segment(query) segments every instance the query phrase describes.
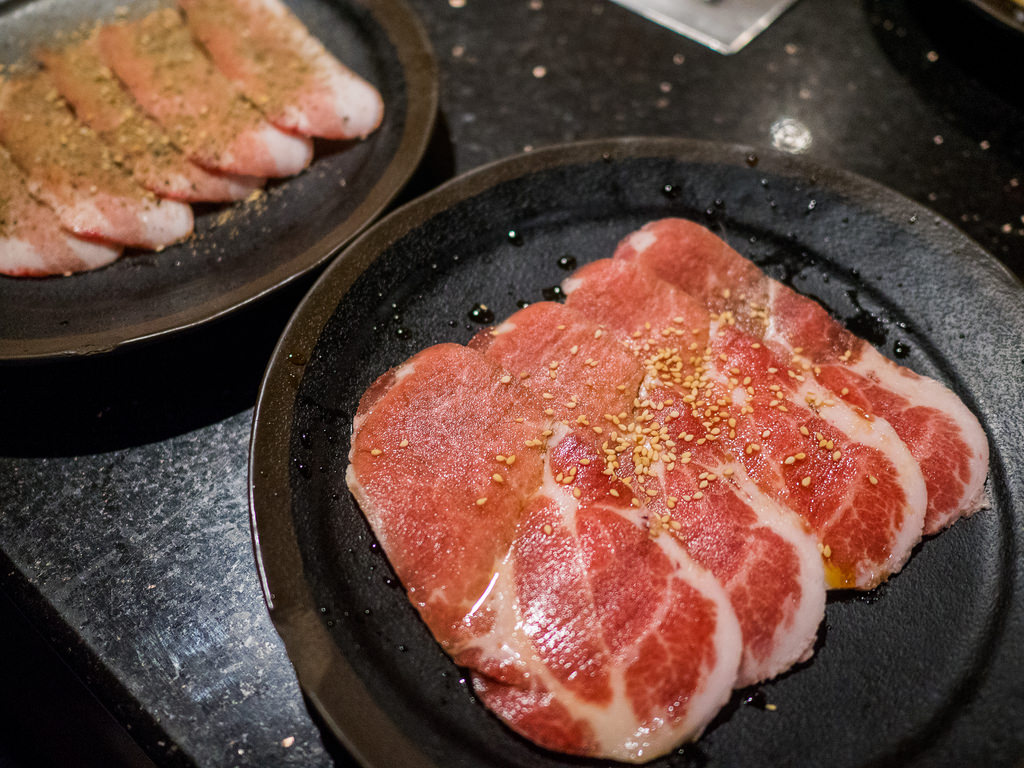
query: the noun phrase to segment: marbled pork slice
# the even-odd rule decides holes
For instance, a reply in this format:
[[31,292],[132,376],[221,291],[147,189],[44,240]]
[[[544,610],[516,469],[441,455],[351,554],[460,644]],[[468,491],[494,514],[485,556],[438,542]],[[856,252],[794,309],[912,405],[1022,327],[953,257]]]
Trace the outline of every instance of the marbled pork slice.
[[104,61],[129,90],[137,102],[165,128],[174,144],[182,149],[189,158],[205,167],[229,173],[261,177],[281,177],[294,175],[304,169],[312,159],[313,148],[310,139],[286,133],[272,126],[262,116],[217,69],[193,40],[179,13],[175,9],[163,8],[137,20],[109,24],[99,30],[99,45]]
[[704,227],[680,218],[653,222],[623,240],[615,258],[636,260],[652,269],[662,277],[700,298],[715,313],[730,313],[738,324],[813,376],[820,386],[866,413],[886,419],[906,443],[924,473],[928,496],[928,507],[923,533],[932,534],[986,505],[984,485],[988,464],[988,441],[977,419],[956,395],[938,381],[920,375],[885,358],[867,342],[848,331],[817,303],[771,278]]
[[[542,398],[549,416],[589,436],[597,450],[598,479],[620,498],[638,505],[652,536],[664,535],[678,539],[697,562],[711,571],[727,591],[741,627],[744,647],[737,688],[776,675],[809,656],[824,612],[825,584],[817,540],[803,520],[765,495],[746,476],[742,466],[725,455],[714,441],[698,446],[675,440],[682,423],[691,419],[689,411],[673,401],[674,392],[652,389],[644,358],[573,309],[544,301],[518,311],[494,329],[482,332],[471,342]],[[554,479],[571,487],[587,466],[571,462]]]
[[153,120],[145,114],[102,60],[97,37],[94,32],[87,39],[56,49],[42,49],[36,54],[50,73],[60,93],[73,108],[77,117],[94,131],[110,148],[115,161],[129,170],[140,185],[160,196],[190,202],[226,202],[244,199],[263,186],[265,178],[211,172],[190,161],[174,146],[166,132]]
[[738,625],[722,589],[671,540],[653,541],[634,510],[607,494],[605,486],[580,479],[574,488],[553,482],[555,474],[593,448],[586,440],[544,415],[542,401],[477,351],[450,343],[426,349],[383,377],[364,394],[355,422],[347,481],[414,604],[437,639],[456,662],[473,670],[476,694],[509,726],[544,747],[581,755],[639,761],[654,757],[699,734],[730,694],[740,654]]
[[902,567],[920,536],[926,500],[920,469],[898,437],[883,420],[864,417],[839,400],[823,397],[803,374],[776,359],[765,345],[711,316],[698,301],[637,264],[617,259],[597,261],[581,269],[563,283],[569,306],[592,318],[613,317],[622,336],[644,354],[649,369],[657,370],[659,385],[676,390],[681,413],[686,408],[694,421],[676,435],[678,440],[698,446],[713,442],[744,467],[748,476],[767,494],[804,518],[818,536],[828,587],[872,588]]
[[[729,697],[741,650],[740,631],[725,592],[707,571],[697,566],[677,541],[668,537],[652,539],[645,523],[626,502],[606,496],[604,504],[572,493],[590,479],[578,476],[575,488],[557,486],[529,499],[509,559],[519,605],[513,610],[507,599],[492,593],[489,606],[501,631],[482,638],[482,646],[470,645],[457,660],[463,663],[499,646],[518,664],[481,665],[473,687],[482,700],[517,731],[549,749],[639,763],[665,754],[699,735]],[[562,449],[576,462],[590,443],[572,443],[569,434],[553,444],[552,452]]]
[[37,72],[16,77],[0,84],[0,140],[25,174],[30,192],[55,210],[65,228],[82,237],[150,249],[160,248],[188,237],[192,233],[193,219],[191,208],[187,204],[157,198],[134,182],[114,161],[109,150],[94,132],[78,121],[62,98],[48,72]]
[[98,268],[116,260],[121,254],[121,247],[81,240],[60,227],[53,212],[30,196],[23,175],[4,150],[0,148],[0,274],[18,277],[37,277],[66,274]]
[[255,103],[273,124],[285,130],[304,135],[336,139],[364,138],[378,127],[383,117],[383,101],[376,88],[338,61],[280,0],[179,0],[190,28],[206,49],[219,69]]

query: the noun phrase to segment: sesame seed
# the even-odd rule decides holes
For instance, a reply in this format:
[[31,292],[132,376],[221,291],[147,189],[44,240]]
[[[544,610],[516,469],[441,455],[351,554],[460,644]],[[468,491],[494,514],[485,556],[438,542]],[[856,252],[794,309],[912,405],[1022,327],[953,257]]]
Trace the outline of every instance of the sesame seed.
[[408,439],[403,439],[398,446],[403,448],[408,446],[410,444],[409,443]]
[[875,476],[871,475],[869,475],[869,480],[872,485],[877,485],[878,481],[878,480]]
[[378,456],[382,454],[382,450],[377,448],[373,448],[370,452],[372,456]]
[[500,378],[500,382],[503,384],[507,384],[511,383],[512,379],[512,377],[508,374],[504,375]]
[[486,497],[481,497],[476,500],[476,505],[481,506],[482,506],[486,503],[487,499]]
[[492,480],[498,483],[502,483],[505,481],[504,480],[503,476],[498,473],[496,473],[492,475]]
[[581,496],[581,490],[579,487],[575,487],[572,492],[574,497],[576,498],[580,498]]
[[800,482],[803,487],[808,487],[810,486],[812,481],[810,476],[805,476]]

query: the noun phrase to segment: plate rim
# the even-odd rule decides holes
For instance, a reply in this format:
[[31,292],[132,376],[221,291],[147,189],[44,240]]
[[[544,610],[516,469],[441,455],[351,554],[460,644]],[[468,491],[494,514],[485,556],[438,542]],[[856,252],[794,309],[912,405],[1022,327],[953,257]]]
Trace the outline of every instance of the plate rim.
[[966,0],[974,9],[989,19],[998,23],[1006,30],[1015,34],[1024,35],[1024,23],[1011,12],[1012,7],[1002,2],[994,2],[990,0]]
[[[261,301],[326,264],[376,221],[406,185],[422,162],[436,126],[440,97],[439,65],[428,34],[421,20],[406,0],[349,0],[352,4],[363,8],[392,43],[406,84],[405,120],[397,148],[383,171],[353,212],[313,244],[285,263],[277,265],[258,280],[218,294],[215,298],[168,315],[88,333],[41,336],[28,339],[6,339],[0,336],[0,363],[38,363],[92,357],[136,347],[198,328]],[[333,6],[337,0],[326,0]]]
[[[290,446],[293,406],[309,359],[325,327],[350,288],[385,249],[441,211],[507,181],[546,170],[585,161],[670,157],[685,161],[751,165],[777,175],[807,179],[831,189],[841,182],[843,198],[855,200],[883,219],[906,222],[911,216],[932,216],[935,224],[922,238],[942,238],[948,247],[967,248],[1017,291],[1024,293],[1024,281],[947,219],[889,187],[855,173],[752,145],[666,137],[627,136],[557,144],[496,160],[459,175],[387,215],[357,237],[318,279],[292,314],[270,358],[256,398],[249,447],[247,484],[252,546],[259,579],[271,620],[283,641],[302,688],[330,729],[361,765],[372,767],[400,763],[411,766],[436,766],[398,728],[376,702],[332,640],[320,616],[307,581],[303,577],[302,556],[291,525]],[[274,540],[274,559],[267,557],[263,540]]]

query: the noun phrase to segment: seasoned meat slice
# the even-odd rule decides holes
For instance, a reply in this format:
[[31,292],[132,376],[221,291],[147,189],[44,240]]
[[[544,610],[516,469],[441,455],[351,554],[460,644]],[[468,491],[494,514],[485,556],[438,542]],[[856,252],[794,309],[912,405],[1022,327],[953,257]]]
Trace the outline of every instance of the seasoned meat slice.
[[116,164],[110,151],[97,135],[78,120],[60,96],[49,73],[40,72],[11,78],[0,86],[0,140],[26,176],[29,191],[55,210],[62,226],[83,237],[151,249],[160,248],[186,238],[193,230],[192,209],[184,203],[157,198],[137,184]]
[[176,9],[164,8],[140,19],[109,24],[99,30],[99,44],[105,62],[128,88],[138,103],[164,127],[174,143],[191,159],[205,167],[229,173],[262,177],[291,176],[303,170],[312,159],[312,144],[309,139],[285,133],[268,123],[262,116],[215,67],[194,41]]
[[984,483],[988,465],[988,442],[977,419],[954,393],[938,381],[920,375],[885,358],[867,342],[847,330],[817,303],[771,278],[708,230],[683,218],[654,221],[625,239],[616,252],[616,259],[637,261],[702,301],[712,312],[729,315],[740,327],[774,349],[777,355],[797,366],[821,388],[865,414],[885,419],[905,442],[924,473],[928,497],[924,534],[934,533],[985,505]]
[[291,132],[334,139],[364,138],[379,126],[383,117],[383,100],[375,88],[340,62],[311,34],[297,17],[280,0],[179,0],[191,29],[204,46],[219,69],[257,105],[274,125]]
[[[642,762],[698,736],[726,700],[734,684],[741,651],[740,629],[723,588],[670,536],[652,538],[646,520],[627,499],[612,494],[590,431],[571,429],[547,416],[543,399],[475,349],[446,344],[428,348],[379,380],[364,396],[355,420],[347,481],[418,611],[448,654],[474,672],[474,689],[482,700],[511,727],[544,747],[586,756]],[[572,474],[571,484],[557,480]]]

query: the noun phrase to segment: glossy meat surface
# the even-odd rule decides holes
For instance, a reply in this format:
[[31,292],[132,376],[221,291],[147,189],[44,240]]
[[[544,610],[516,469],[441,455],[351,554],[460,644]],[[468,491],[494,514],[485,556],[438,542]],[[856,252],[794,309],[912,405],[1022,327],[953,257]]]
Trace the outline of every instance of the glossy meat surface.
[[[743,632],[744,650],[737,686],[744,686],[775,675],[809,656],[824,611],[825,581],[816,539],[799,518],[766,496],[747,477],[742,465],[725,454],[714,441],[698,445],[678,439],[683,424],[693,429],[689,413],[673,400],[677,394],[661,386],[639,353],[574,310],[545,301],[517,312],[492,331],[480,333],[474,343],[546,400],[552,417],[574,427],[588,427],[606,479],[625,499],[636,500],[651,532],[678,540],[694,560],[709,570],[727,591]],[[597,273],[586,267],[591,287],[609,291],[610,303],[620,296],[615,274],[607,285],[596,286]]]
[[867,413],[885,419],[905,442],[920,465],[927,485],[928,503],[924,534],[934,533],[985,505],[984,485],[988,464],[988,443],[977,419],[955,395],[941,383],[893,363],[840,325],[820,305],[767,276],[707,229],[683,219],[667,219],[651,223],[621,242],[615,258],[637,261],[701,300],[711,311],[730,315],[742,328],[775,349],[776,353],[800,367],[830,394]]
[[571,429],[545,415],[544,401],[474,349],[446,344],[428,348],[386,376],[365,394],[355,421],[348,483],[424,621],[455,661],[474,670],[474,690],[512,728],[545,747],[576,754],[633,761],[648,760],[699,734],[727,698],[735,680],[740,654],[739,627],[722,587],[670,537],[652,538],[639,512],[625,497],[612,495],[589,430]]

